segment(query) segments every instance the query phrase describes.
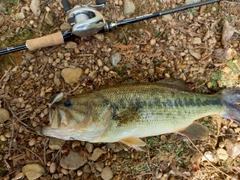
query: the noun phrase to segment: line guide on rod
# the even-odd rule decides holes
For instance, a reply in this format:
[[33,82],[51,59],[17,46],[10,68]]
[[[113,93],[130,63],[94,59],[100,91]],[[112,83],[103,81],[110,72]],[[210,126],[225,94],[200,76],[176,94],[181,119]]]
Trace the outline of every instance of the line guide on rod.
[[77,5],[71,9],[70,4],[68,0],[62,0],[61,2],[64,8],[64,10],[68,15],[67,22],[71,25],[71,29],[65,32],[61,33],[60,31],[49,35],[33,39],[27,40],[25,44],[21,45],[0,50],[0,55],[2,55],[22,50],[29,49],[30,51],[45,47],[53,46],[63,44],[67,38],[72,37],[70,36],[87,37],[99,33],[107,32],[116,29],[117,27],[137,22],[173,13],[185,10],[192,8],[197,7],[221,1],[219,0],[210,0],[187,5],[171,9],[153,13],[145,15],[119,21],[111,21],[107,22],[102,14],[98,10],[105,7],[105,2],[101,0],[102,4],[93,5],[89,4],[85,5]]

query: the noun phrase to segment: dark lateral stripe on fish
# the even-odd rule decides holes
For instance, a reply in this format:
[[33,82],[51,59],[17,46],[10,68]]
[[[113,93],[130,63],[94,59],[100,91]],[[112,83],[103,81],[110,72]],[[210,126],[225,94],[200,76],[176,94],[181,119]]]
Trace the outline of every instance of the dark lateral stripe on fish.
[[146,106],[151,107],[155,106],[164,107],[168,107],[172,108],[177,107],[185,107],[204,106],[210,106],[217,105],[222,106],[222,101],[220,98],[216,98],[210,97],[205,99],[204,100],[199,98],[193,99],[186,98],[166,99],[165,101],[161,101],[161,99],[159,98],[155,98],[154,100],[150,101],[141,101],[141,99],[139,98],[134,98],[133,100],[128,103],[124,103],[124,99],[120,100],[118,105],[116,104],[112,104],[115,110],[117,107],[126,108],[134,108],[141,109],[141,108]]

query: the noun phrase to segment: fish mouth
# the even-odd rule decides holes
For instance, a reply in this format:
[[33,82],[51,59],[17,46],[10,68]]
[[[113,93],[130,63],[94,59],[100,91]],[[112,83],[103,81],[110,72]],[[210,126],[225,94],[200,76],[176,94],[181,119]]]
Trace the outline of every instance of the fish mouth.
[[50,123],[49,123],[51,128],[58,128],[63,124],[67,126],[69,123],[69,113],[65,112],[67,111],[62,110],[58,107],[56,103],[60,102],[64,97],[65,96],[63,92],[59,93],[51,99],[49,103],[48,104],[49,109],[50,107],[49,118]]
[[69,117],[68,112],[66,112],[62,110],[57,107],[53,108],[51,108],[49,112],[49,124],[41,129],[41,134],[45,136],[53,137],[66,140],[69,140],[68,135],[68,133],[70,133],[72,128],[71,127],[69,124]]
[[64,126],[68,126],[69,124],[69,113],[65,112],[67,111],[62,110],[57,107],[53,108],[52,108],[49,113],[49,121],[50,121],[49,123],[50,127],[54,129],[57,128],[61,127],[62,125]]

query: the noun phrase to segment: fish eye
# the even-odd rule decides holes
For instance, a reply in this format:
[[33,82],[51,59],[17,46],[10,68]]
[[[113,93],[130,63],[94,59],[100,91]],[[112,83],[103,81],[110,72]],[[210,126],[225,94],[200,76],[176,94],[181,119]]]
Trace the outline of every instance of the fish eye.
[[70,107],[72,106],[72,102],[70,100],[66,100],[68,101],[64,102],[65,107],[69,108]]

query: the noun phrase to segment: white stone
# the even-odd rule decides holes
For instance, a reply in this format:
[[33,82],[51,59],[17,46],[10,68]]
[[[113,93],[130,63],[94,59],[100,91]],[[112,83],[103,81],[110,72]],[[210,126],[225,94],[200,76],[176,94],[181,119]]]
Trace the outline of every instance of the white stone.
[[132,15],[135,11],[136,8],[133,2],[131,1],[133,0],[124,0],[123,12],[125,16],[127,16]]

